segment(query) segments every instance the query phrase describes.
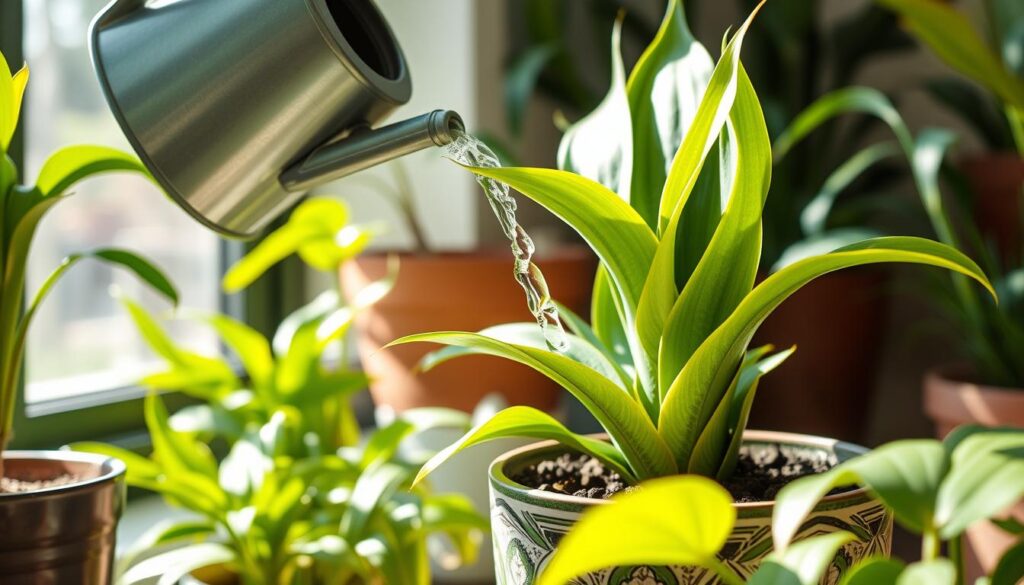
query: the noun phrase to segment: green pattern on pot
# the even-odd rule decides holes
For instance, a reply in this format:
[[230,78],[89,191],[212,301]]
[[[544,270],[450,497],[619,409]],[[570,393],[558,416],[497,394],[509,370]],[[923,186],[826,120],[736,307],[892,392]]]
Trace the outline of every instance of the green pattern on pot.
[[[505,472],[565,450],[555,443],[541,443],[513,451],[498,459],[491,467],[491,519],[498,585],[532,585],[553,554],[561,539],[572,527],[586,508],[608,502],[530,490],[509,480]],[[872,555],[887,555],[891,548],[893,521],[887,510],[864,490],[860,489],[825,498],[807,519],[798,536],[802,538],[844,530],[858,537],[840,550],[822,582],[826,585],[836,585],[841,576],[853,563]],[[772,549],[771,524],[772,502],[760,504],[737,504],[738,515],[735,528],[719,556],[725,564],[742,576],[749,577]],[[662,567],[640,566],[611,568],[577,579],[586,585],[706,585],[718,583],[716,576],[705,569],[694,567]],[[743,440],[748,445],[779,443],[783,452],[802,452],[828,456],[834,454],[840,462],[866,451],[861,447],[820,438],[778,433],[748,431]],[[628,538],[629,526],[624,526],[622,534],[613,537]]]

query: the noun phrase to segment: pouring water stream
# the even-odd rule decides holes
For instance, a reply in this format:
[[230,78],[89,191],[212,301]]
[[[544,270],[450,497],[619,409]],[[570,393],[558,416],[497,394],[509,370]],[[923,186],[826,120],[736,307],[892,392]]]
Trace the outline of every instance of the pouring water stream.
[[[478,176],[477,181],[481,185],[490,205],[496,216],[506,237],[510,240],[514,258],[514,277],[525,291],[529,310],[537,321],[549,348],[560,353],[569,350],[568,340],[557,307],[554,303],[541,270],[532,260],[535,250],[533,241],[524,229],[518,224],[516,216],[517,202],[511,194],[508,185],[492,179]],[[469,166],[488,168],[497,168],[501,166],[498,158],[486,144],[469,134],[460,131],[446,148],[446,156],[459,163]]]

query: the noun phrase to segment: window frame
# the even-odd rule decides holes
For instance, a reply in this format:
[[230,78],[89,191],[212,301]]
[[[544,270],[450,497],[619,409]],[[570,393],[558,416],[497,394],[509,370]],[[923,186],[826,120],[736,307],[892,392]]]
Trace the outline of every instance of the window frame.
[[[17,394],[14,416],[14,436],[10,449],[54,449],[73,442],[86,440],[112,442],[131,448],[145,448],[149,442],[143,415],[143,402],[148,390],[139,384],[89,392],[79,396],[25,404],[26,371]],[[265,335],[271,336],[277,324],[305,298],[305,269],[297,259],[288,259],[272,269],[244,292],[234,295],[220,294],[220,312],[244,321]],[[0,2],[0,47],[10,63],[23,62],[24,18],[23,0]],[[220,265],[222,273],[255,244],[229,240],[222,238],[219,245]],[[19,128],[12,142],[9,154],[21,169],[24,159],[24,132]],[[164,395],[168,407],[172,411],[195,401],[180,393],[172,392]],[[267,232],[280,225],[281,220],[277,220]]]

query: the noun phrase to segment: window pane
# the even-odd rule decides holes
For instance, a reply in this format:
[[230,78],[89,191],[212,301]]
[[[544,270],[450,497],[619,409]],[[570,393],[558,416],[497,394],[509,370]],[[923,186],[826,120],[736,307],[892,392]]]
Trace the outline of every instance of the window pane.
[[[217,237],[190,219],[143,178],[125,175],[103,175],[74,187],[75,196],[55,207],[39,228],[27,269],[30,294],[67,253],[103,247],[123,247],[141,253],[165,269],[179,288],[184,306],[212,311],[218,307],[219,245]],[[128,274],[87,260],[70,271],[49,297],[34,322],[27,350],[27,402],[35,402],[133,384],[156,364],[122,307],[110,294],[112,285],[153,310],[167,312],[169,307]],[[131,150],[106,106],[91,66],[87,46],[87,24],[108,0],[26,0],[25,54],[32,70],[26,101],[26,183],[31,181],[53,149],[71,144],[92,142]],[[217,342],[208,329],[194,324],[177,323],[174,337],[198,350],[216,352]]]

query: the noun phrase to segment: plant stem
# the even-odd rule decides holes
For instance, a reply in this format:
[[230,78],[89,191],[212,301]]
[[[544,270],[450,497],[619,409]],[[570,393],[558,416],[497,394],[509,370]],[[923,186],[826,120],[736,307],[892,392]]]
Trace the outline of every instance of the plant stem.
[[724,585],[743,585],[743,581],[733,570],[716,558],[708,562],[708,568],[710,568],[717,574]]
[[934,529],[926,529],[922,538],[922,561],[931,561],[937,559],[940,553],[940,546],[941,542],[938,535]]
[[963,535],[952,538],[948,543],[948,554],[956,569],[956,585],[965,585],[965,573],[963,547]]

